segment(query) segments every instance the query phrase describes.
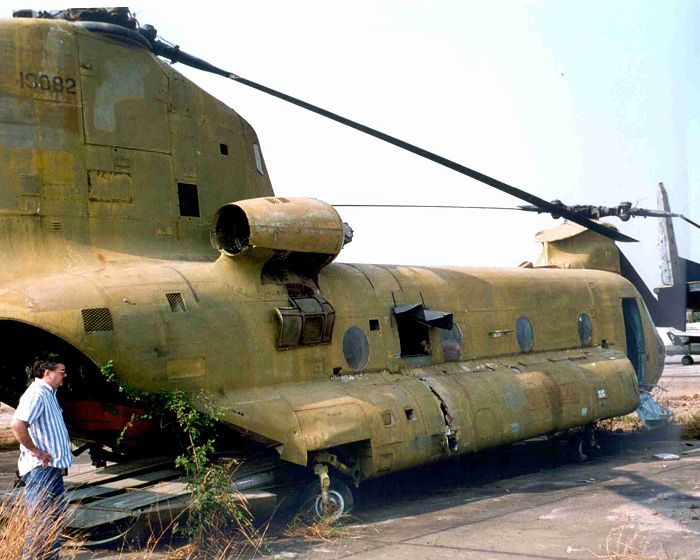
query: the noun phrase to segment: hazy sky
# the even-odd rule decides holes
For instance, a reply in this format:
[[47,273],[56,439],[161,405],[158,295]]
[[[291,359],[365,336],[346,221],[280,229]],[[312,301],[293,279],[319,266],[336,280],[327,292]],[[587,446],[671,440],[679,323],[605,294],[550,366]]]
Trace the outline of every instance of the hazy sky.
[[[257,2],[137,2],[130,5],[142,24],[154,24],[163,38],[219,66],[414,143],[550,200],[613,205],[625,199],[644,207],[656,207],[656,183],[663,181],[669,191],[672,209],[700,221],[700,138],[699,1],[588,1],[496,2],[439,1]],[[333,203],[397,203],[513,206],[521,202],[429,162],[223,78],[180,67],[182,72],[235,109],[256,129],[277,195],[311,196]],[[509,267],[537,257],[539,246],[533,242],[534,233],[556,223],[551,219],[523,213],[490,211],[339,209],[355,231],[355,240],[343,250],[340,261]],[[658,283],[657,221],[640,219],[613,223],[643,243],[622,247],[649,282]],[[675,220],[682,254],[700,261],[700,233]],[[35,9],[63,8],[61,4],[37,3]]]

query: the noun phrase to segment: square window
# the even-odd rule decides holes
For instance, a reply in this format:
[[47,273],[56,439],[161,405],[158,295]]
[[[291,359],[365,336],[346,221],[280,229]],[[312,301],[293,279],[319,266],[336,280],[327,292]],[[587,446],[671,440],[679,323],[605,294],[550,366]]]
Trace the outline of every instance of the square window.
[[227,144],[221,143],[220,144],[220,151],[221,155],[228,155],[229,153]]
[[177,182],[178,189],[179,209],[181,216],[200,217],[200,211],[199,206],[197,185],[193,184],[183,183]]
[[257,172],[261,175],[264,175],[264,171],[262,159],[262,155],[258,144],[253,144],[254,158]]

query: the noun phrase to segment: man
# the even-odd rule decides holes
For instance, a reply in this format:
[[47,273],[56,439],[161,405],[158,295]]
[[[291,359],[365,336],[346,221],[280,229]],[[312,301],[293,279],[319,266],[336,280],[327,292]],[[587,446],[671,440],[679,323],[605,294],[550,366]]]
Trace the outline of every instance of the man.
[[45,353],[35,360],[32,372],[34,380],[22,396],[11,421],[11,428],[20,445],[19,474],[25,485],[24,496],[29,518],[23,554],[24,559],[57,559],[61,544],[59,539],[66,508],[62,472],[73,463],[69,435],[55,394],[66,378],[65,364],[58,354]]

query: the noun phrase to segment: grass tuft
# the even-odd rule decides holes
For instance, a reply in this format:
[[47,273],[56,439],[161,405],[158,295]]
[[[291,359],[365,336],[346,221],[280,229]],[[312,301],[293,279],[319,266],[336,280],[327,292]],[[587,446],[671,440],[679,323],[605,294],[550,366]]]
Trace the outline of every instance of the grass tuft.
[[679,416],[677,420],[683,431],[683,439],[700,439],[700,412],[696,412],[688,415]]
[[300,514],[295,516],[282,533],[283,537],[330,542],[340,538],[347,537],[349,533],[347,526],[349,520],[349,516],[342,516],[336,519],[326,518],[322,519],[318,519],[311,514]]
[[[71,544],[74,539],[63,535],[64,519],[57,519],[51,514],[43,516],[50,520],[46,523],[32,523],[27,513],[22,493],[21,491],[12,495],[8,494],[0,503],[0,560],[16,560],[22,557],[22,551],[26,537],[31,537],[32,542],[37,543],[37,546],[47,545],[54,542],[60,535],[63,545],[61,556],[61,560],[73,560],[76,556],[76,550],[71,548]],[[38,552],[40,558],[47,552]]]
[[602,560],[669,560],[669,558],[660,545],[653,547],[640,536],[636,530],[632,530],[623,527],[623,528],[614,529],[608,536],[606,542],[606,554],[602,555],[596,555],[596,557]]

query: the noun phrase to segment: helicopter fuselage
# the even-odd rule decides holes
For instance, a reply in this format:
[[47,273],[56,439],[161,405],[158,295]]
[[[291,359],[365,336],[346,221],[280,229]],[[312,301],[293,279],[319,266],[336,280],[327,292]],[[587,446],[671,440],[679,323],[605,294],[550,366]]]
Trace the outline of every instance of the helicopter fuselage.
[[[0,22],[0,159],[0,247],[5,261],[0,276],[0,333],[8,343],[0,363],[2,398],[12,404],[24,388],[23,366],[39,351],[55,343],[69,349],[86,368],[112,361],[119,379],[142,390],[176,389],[188,392],[223,422],[252,437],[275,446],[283,459],[303,466],[330,452],[359,480],[453,456],[584,425],[635,410],[641,386],[655,384],[662,372],[662,358],[653,326],[636,289],[617,274],[597,270],[432,268],[329,263],[339,250],[305,249],[305,230],[288,237],[294,247],[242,250],[237,254],[212,249],[209,236],[215,213],[229,202],[262,198],[281,207],[288,199],[275,199],[255,131],[235,112],[207,94],[139,44],[61,20],[20,19]],[[68,419],[77,432],[100,432],[100,418],[86,420],[86,403],[109,402],[112,397],[97,379],[74,372],[74,392],[64,391]],[[104,429],[114,431],[113,422],[104,417]]]

